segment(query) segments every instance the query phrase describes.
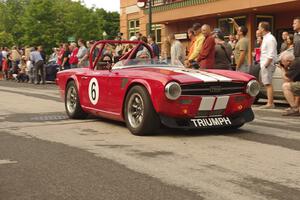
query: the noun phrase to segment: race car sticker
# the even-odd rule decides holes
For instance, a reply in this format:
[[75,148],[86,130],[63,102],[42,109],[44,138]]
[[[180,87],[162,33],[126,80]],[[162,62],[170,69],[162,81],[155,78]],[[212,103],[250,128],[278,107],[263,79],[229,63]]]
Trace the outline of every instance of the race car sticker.
[[88,91],[90,102],[94,105],[96,105],[98,103],[99,97],[99,87],[98,82],[96,78],[92,78],[89,83]]

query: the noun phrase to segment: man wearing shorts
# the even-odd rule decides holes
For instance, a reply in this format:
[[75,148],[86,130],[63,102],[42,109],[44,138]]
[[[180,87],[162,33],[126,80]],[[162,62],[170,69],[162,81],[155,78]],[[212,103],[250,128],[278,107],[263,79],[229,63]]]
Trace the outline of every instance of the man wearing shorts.
[[258,28],[258,30],[262,32],[263,36],[263,41],[261,47],[261,54],[260,63],[261,71],[260,69],[261,80],[263,84],[266,88],[267,94],[267,104],[263,106],[260,107],[263,109],[270,109],[275,108],[275,106],[273,100],[273,91],[272,80],[273,74],[275,70],[275,62],[277,55],[277,43],[275,38],[270,32],[270,24],[267,22],[260,22]]
[[284,81],[285,81],[282,87],[284,95],[290,106],[286,113],[283,114],[283,116],[300,116],[299,111],[299,105],[297,105],[296,98],[294,97],[299,96],[300,96],[300,58],[295,58],[294,54],[290,52],[285,51],[287,52],[283,52],[280,56],[280,64],[283,69],[284,69],[285,73]]

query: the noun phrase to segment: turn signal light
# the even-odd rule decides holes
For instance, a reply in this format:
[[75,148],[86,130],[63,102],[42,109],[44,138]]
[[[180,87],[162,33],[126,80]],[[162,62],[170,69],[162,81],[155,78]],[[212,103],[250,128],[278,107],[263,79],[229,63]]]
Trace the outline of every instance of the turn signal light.
[[237,108],[238,110],[242,110],[243,109],[243,105],[239,105]]

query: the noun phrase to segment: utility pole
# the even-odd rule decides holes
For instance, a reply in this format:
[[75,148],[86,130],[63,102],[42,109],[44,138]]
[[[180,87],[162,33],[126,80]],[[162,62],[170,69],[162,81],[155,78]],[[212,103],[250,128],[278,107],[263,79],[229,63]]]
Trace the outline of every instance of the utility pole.
[[140,8],[145,8],[148,2],[148,16],[149,14],[148,18],[149,16],[148,21],[148,29],[147,34],[149,35],[151,34],[152,26],[152,12],[153,0],[137,0],[137,6]]
[[148,21],[149,19],[148,24],[148,35],[151,35],[152,25],[152,0],[149,0],[148,4],[149,2],[149,18]]

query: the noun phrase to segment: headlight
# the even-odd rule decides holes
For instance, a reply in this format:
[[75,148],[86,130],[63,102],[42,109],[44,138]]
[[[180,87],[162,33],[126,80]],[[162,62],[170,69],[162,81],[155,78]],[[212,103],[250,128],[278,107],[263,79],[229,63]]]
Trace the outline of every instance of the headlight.
[[181,89],[180,85],[176,82],[172,82],[168,83],[165,87],[165,94],[167,98],[171,100],[175,100],[179,98],[181,94]]
[[257,96],[260,90],[260,84],[255,80],[251,80],[253,81],[250,81],[247,85],[246,91],[249,95],[253,97]]

